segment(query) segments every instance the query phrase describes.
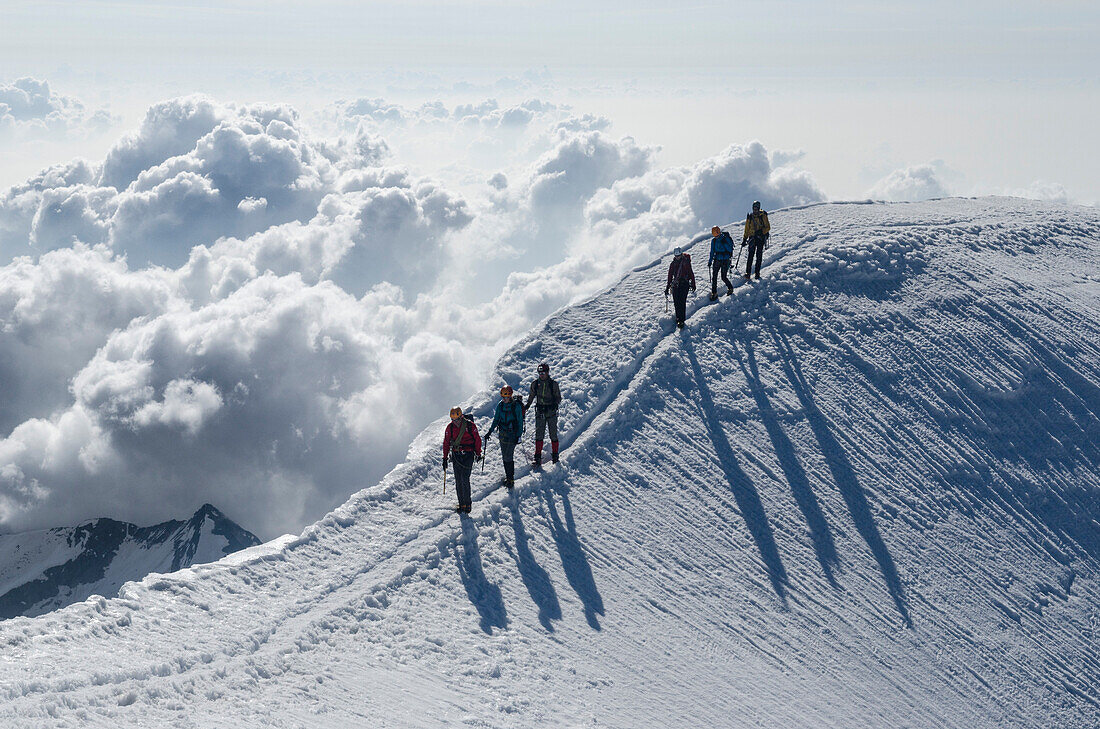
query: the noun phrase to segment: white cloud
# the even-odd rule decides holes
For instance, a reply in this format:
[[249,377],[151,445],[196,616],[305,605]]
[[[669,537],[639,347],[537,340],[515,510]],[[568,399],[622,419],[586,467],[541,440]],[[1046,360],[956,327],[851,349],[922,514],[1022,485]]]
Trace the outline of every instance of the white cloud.
[[[77,159],[65,164],[50,167],[23,183],[12,187],[0,197],[0,262],[5,262],[16,256],[40,253],[46,250],[35,245],[31,235],[34,223],[42,208],[47,208],[41,215],[48,220],[51,216],[49,202],[43,207],[44,198],[60,194],[51,191],[67,188],[86,187],[95,180],[96,172],[94,168],[87,160]],[[50,235],[46,235],[43,243],[60,238],[67,241],[72,237],[67,230],[61,229]]]
[[648,171],[656,149],[639,147],[631,137],[615,140],[598,131],[592,132],[562,133],[560,143],[539,161],[531,184],[530,198],[533,205],[546,208],[572,205],[588,199],[596,191],[624,178],[637,177]]
[[189,379],[177,379],[170,382],[165,386],[163,400],[149,402],[142,406],[132,417],[132,421],[137,428],[144,429],[158,424],[163,425],[172,430],[182,430],[193,437],[208,419],[222,407],[223,401],[216,387],[208,383]]
[[942,174],[938,164],[931,163],[907,167],[895,170],[878,181],[867,193],[869,198],[893,202],[913,202],[950,196],[950,192],[941,180]]
[[765,208],[804,204],[821,200],[825,198],[808,173],[787,168],[773,169],[767,150],[760,142],[755,141],[745,145],[732,145],[718,155],[697,165],[686,184],[686,191],[691,209],[697,220],[704,224],[708,221],[732,221],[742,218],[754,200],[759,200]]
[[[138,319],[112,335],[72,380],[73,404],[62,412],[22,423],[0,445],[0,463],[9,468],[0,475],[0,510],[6,528],[44,521],[63,522],[81,513],[107,512],[137,517],[153,510],[182,511],[195,501],[215,501],[250,517],[251,524],[267,534],[294,528],[343,499],[352,485],[364,486],[365,473],[377,478],[403,455],[412,433],[435,415],[440,402],[453,402],[475,385],[476,370],[462,342],[393,321],[416,314],[390,311],[399,305],[391,288],[357,300],[330,283],[308,286],[295,276],[255,278],[225,298],[194,309],[174,308],[152,318]],[[286,502],[282,490],[291,484],[296,494]]]
[[72,136],[86,137],[103,133],[118,123],[118,119],[104,109],[90,111],[78,99],[51,91],[49,82],[25,76],[9,84],[0,82],[0,138],[20,143],[35,139],[62,139]]
[[601,131],[606,132],[610,130],[611,124],[610,120],[602,116],[597,116],[588,113],[578,116],[573,116],[561,121],[555,126],[555,130],[579,132],[588,131]]
[[156,166],[172,157],[189,152],[202,137],[211,132],[230,111],[205,97],[194,96],[179,98],[157,104],[149,109],[139,130],[123,138],[109,152],[100,171],[99,184],[123,190],[143,171]]
[[70,379],[84,367],[113,331],[127,327],[135,318],[155,316],[169,308],[175,285],[158,271],[132,273],[104,247],[93,249],[79,247],[54,251],[42,257],[37,263],[25,257],[0,269],[0,352],[0,380],[4,394],[4,407],[0,409],[0,430],[4,435],[27,418],[46,417],[70,403]]

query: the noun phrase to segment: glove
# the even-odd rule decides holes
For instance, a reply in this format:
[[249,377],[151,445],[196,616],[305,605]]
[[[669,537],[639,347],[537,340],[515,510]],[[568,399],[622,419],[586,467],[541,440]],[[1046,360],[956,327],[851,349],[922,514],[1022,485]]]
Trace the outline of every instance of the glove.
[[690,290],[692,294],[696,292],[696,287],[694,286],[692,286]]
[[668,286],[666,286],[665,293],[666,298],[669,295],[670,291],[670,287]]
[[483,454],[479,453],[475,455],[475,460],[480,463],[483,459]]
[[448,461],[448,459],[445,455],[442,460],[442,464],[443,470],[446,470]]
[[743,248],[747,246],[747,239],[743,239],[741,246]]

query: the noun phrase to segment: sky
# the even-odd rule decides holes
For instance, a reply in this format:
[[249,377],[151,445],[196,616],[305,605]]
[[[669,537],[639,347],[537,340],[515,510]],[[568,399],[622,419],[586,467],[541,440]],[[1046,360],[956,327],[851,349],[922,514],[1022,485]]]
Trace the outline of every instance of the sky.
[[208,501],[263,538],[300,529],[402,461],[412,437],[472,392],[494,386],[495,359],[541,319],[716,224],[731,224],[758,198],[770,209],[833,199],[919,200],[952,195],[1012,194],[1061,203],[1096,204],[1098,12],[1091,3],[817,3],[343,2],[0,2],[0,391],[0,532],[56,526],[105,515],[146,524],[184,516]]
[[[1091,2],[806,2],[424,2],[14,2],[0,1],[0,78],[9,82],[25,74],[50,81],[59,92],[105,105],[131,128],[149,104],[179,93],[211,92],[223,100],[277,101],[309,106],[347,95],[383,96],[397,100],[487,95],[500,100],[523,100],[529,95],[576,103],[610,118],[621,132],[661,146],[667,164],[693,163],[732,142],[758,139],[773,146],[804,148],[806,161],[835,197],[859,197],[883,169],[940,162],[955,175],[955,193],[1022,192],[1037,184],[1061,185],[1071,200],[1094,204],[1100,197],[1100,183],[1085,161],[1100,157],[1100,147],[1089,127],[1100,111],[1100,10]],[[30,171],[50,149],[18,151],[0,173],[0,184],[10,184]],[[54,151],[103,152],[107,142]]]

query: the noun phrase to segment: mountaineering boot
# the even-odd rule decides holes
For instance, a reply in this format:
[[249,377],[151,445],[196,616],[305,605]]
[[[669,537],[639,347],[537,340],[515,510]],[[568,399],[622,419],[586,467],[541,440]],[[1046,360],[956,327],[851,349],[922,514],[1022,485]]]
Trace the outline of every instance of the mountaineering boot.
[[732,286],[728,286],[726,296],[728,297],[732,296],[733,290]]
[[760,280],[760,274],[758,273],[756,273],[755,278],[755,280]]
[[538,471],[541,470],[541,464],[542,460],[541,453],[536,453],[532,465],[532,470]]
[[551,459],[552,464],[557,464],[559,461],[559,457],[557,453],[553,453]]
[[716,291],[712,290],[710,294],[709,300],[711,301],[715,301],[718,299],[718,295]]
[[750,281],[751,279],[751,275],[748,273],[747,272],[744,276],[744,277],[746,281]]
[[552,455],[551,458],[553,464],[557,464],[559,461],[559,441],[552,441],[551,444]]
[[677,329],[682,330],[685,326],[684,322],[680,321],[681,322],[677,322]]
[[504,462],[505,475],[502,483],[508,488],[512,488],[514,484],[514,461]]

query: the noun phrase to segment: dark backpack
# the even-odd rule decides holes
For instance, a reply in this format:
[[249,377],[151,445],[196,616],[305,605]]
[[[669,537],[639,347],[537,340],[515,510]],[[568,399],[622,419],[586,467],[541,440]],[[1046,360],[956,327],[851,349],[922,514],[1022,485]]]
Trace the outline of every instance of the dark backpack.
[[536,410],[542,412],[551,412],[556,411],[558,405],[554,402],[555,396],[556,383],[553,379],[548,377],[544,382],[540,379],[536,379],[534,385]]

